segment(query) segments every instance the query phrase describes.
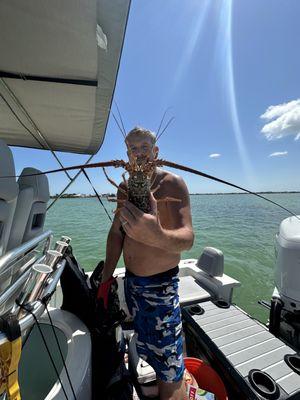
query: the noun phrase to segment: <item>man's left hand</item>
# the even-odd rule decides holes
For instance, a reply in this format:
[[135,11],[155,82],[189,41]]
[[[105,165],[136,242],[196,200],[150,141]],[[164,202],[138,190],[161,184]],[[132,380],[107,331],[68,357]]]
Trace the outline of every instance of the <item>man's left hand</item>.
[[124,230],[129,237],[139,242],[141,242],[150,246],[157,246],[161,239],[162,233],[162,228],[158,218],[157,203],[152,193],[150,194],[151,214],[145,213],[140,210],[134,205],[130,202],[126,201],[120,212],[120,220]]

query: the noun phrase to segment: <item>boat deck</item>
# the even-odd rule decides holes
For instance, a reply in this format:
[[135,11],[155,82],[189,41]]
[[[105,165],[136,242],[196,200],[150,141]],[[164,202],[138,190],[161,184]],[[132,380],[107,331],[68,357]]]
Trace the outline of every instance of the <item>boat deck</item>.
[[[295,355],[295,351],[268,331],[266,327],[237,307],[231,304],[228,308],[222,308],[210,301],[205,301],[192,306],[184,307],[183,312],[184,320],[190,325],[201,344],[201,348],[207,348],[207,355],[211,362],[212,354],[217,358],[221,369],[227,369],[236,382],[241,385],[244,390],[245,385],[253,391],[252,385],[249,382],[249,372],[254,369],[262,371],[267,374],[275,381],[280,392],[280,396],[270,398],[294,398],[299,398],[290,395],[298,393],[300,399],[300,376],[289,367],[285,360],[286,354]],[[254,395],[248,398],[265,398]],[[295,358],[294,363],[299,365],[299,360]]]

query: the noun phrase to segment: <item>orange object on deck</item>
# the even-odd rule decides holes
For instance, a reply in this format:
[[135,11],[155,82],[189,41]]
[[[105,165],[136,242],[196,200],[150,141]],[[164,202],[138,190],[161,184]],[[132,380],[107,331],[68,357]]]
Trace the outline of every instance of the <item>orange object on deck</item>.
[[202,360],[196,358],[190,357],[185,357],[184,361],[186,369],[193,375],[197,382],[200,388],[212,393],[216,395],[217,400],[228,400],[227,393],[223,382],[220,377],[217,373],[212,367],[208,365]]

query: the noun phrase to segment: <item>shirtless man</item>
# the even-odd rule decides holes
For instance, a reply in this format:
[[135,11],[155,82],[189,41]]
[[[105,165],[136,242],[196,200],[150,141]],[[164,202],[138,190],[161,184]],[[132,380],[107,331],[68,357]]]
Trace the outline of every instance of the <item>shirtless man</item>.
[[[140,357],[146,360],[155,370],[158,380],[160,399],[165,400],[185,400],[185,386],[183,380],[184,366],[182,352],[182,328],[178,294],[178,266],[181,251],[190,249],[194,239],[191,216],[188,190],[182,178],[169,172],[157,168],[152,178],[153,188],[158,187],[155,193],[155,197],[151,194],[151,214],[144,213],[127,200],[122,205],[120,212],[116,214],[108,236],[105,264],[101,284],[104,288],[108,286],[122,251],[126,267],[125,292],[128,307],[134,319],[134,327],[137,334],[137,349]],[[155,143],[155,134],[143,128],[135,128],[126,136],[126,143],[129,148],[127,153],[129,158],[146,159],[152,160],[158,155],[158,148]],[[175,202],[156,201],[167,197],[171,197],[181,201]],[[118,199],[123,200],[125,195],[118,189]],[[124,189],[126,184],[122,183],[119,188]]]

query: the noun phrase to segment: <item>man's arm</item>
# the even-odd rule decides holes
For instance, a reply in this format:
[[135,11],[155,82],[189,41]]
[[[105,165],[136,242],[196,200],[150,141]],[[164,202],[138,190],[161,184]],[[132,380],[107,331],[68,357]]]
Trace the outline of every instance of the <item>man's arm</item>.
[[174,228],[170,229],[163,228],[160,223],[157,212],[157,203],[152,194],[151,198],[153,213],[149,214],[144,213],[137,208],[130,202],[125,202],[124,207],[121,211],[121,220],[126,222],[124,229],[129,237],[135,240],[151,246],[160,248],[170,252],[180,253],[181,251],[191,249],[194,239],[191,216],[189,196],[187,188],[182,178],[172,175],[168,184],[168,196],[173,197],[180,200],[180,202],[169,202],[168,206],[173,223]]
[[[124,233],[120,231],[121,225],[119,217],[119,211],[115,216],[111,227],[108,235],[106,249],[106,257],[102,274],[102,278],[101,282],[103,283],[107,281],[112,275],[115,269],[122,252],[124,239]],[[118,200],[124,200],[125,196],[118,190],[117,196]],[[118,205],[118,208],[122,207],[122,205]]]
[[170,252],[174,252],[179,253],[185,250],[189,250],[192,246],[194,241],[194,235],[192,229],[182,228],[181,229],[171,230],[162,229],[161,235],[157,237],[157,242],[155,247],[161,248]]
[[168,202],[168,208],[172,217],[174,229],[165,229],[161,227],[161,234],[158,234],[157,239],[159,246],[155,246],[173,252],[180,252],[185,250],[189,250],[192,246],[194,241],[194,235],[193,231],[191,213],[189,192],[185,183],[181,177],[172,175],[171,178],[171,182],[169,183],[168,196],[182,200],[179,202]]

